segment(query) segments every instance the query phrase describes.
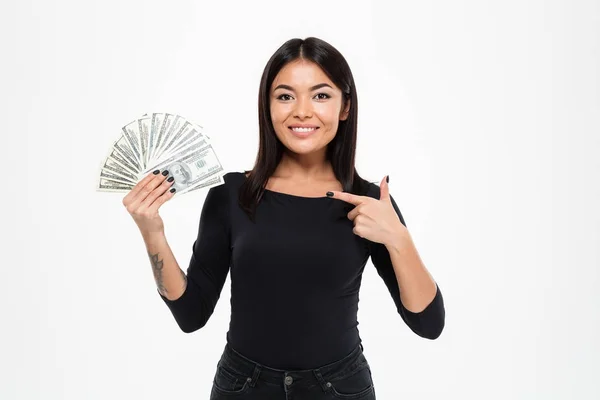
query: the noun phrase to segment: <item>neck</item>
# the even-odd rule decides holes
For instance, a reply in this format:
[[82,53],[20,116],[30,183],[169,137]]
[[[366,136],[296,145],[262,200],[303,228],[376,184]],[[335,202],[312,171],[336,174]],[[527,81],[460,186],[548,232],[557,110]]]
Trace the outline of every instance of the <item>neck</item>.
[[304,181],[331,179],[334,174],[331,164],[325,157],[325,152],[302,155],[286,152],[283,156],[273,175],[273,176],[283,178]]

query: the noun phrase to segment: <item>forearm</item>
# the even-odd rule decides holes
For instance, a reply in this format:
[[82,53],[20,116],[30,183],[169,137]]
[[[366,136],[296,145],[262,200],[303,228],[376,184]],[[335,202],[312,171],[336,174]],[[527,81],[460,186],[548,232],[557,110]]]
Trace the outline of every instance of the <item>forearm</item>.
[[170,300],[177,300],[184,292],[187,285],[187,279],[185,274],[179,266],[168,244],[164,233],[153,233],[155,234],[142,235],[144,240],[151,265],[154,277],[159,293]]
[[404,229],[397,233],[391,241],[386,246],[389,253],[400,290],[400,295],[402,303],[406,309],[414,313],[422,312],[432,301],[436,294],[437,287],[435,282],[423,263],[408,231]]

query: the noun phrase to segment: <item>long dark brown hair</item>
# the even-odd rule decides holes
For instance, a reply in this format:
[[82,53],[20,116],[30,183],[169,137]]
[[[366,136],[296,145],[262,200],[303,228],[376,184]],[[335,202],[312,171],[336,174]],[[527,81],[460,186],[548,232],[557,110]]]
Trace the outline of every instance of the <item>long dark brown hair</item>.
[[277,137],[272,122],[270,112],[270,88],[278,72],[290,62],[300,59],[311,61],[318,65],[337,87],[341,89],[343,96],[343,110],[350,99],[350,106],[348,119],[339,121],[338,129],[334,138],[328,145],[326,156],[331,163],[335,176],[342,183],[343,191],[365,196],[368,189],[368,182],[359,176],[355,167],[355,157],[357,138],[357,127],[358,105],[356,88],[349,65],[340,52],[327,42],[314,37],[303,39],[296,38],[287,41],[272,55],[265,67],[261,78],[258,102],[259,126],[259,148],[255,163],[249,175],[240,188],[239,195],[239,204],[253,222],[256,208],[264,192],[266,184],[281,160],[285,147]]

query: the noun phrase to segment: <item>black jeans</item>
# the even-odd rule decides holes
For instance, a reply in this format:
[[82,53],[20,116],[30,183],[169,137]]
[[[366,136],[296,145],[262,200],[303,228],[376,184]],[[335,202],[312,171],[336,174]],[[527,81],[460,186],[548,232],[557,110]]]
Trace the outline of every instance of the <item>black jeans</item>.
[[370,367],[363,353],[363,347],[360,343],[351,353],[339,360],[316,369],[288,371],[266,367],[245,357],[226,344],[224,351],[217,365],[217,369],[214,377],[210,400],[238,399],[243,400],[316,400],[334,399],[375,400],[375,392]]

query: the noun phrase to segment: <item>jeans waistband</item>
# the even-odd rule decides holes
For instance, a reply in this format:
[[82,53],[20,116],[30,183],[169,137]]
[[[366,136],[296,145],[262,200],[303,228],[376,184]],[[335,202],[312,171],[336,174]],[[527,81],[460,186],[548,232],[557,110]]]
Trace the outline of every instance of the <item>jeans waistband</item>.
[[292,376],[294,379],[305,378],[321,380],[322,377],[333,378],[339,373],[346,371],[355,364],[366,362],[363,352],[364,348],[361,342],[349,354],[338,360],[328,364],[313,369],[297,370],[287,370],[272,368],[261,364],[244,356],[238,352],[227,342],[222,356],[220,362],[225,364],[230,368],[242,375],[246,375],[254,381],[260,376],[261,380],[267,381],[278,384],[287,376]]

